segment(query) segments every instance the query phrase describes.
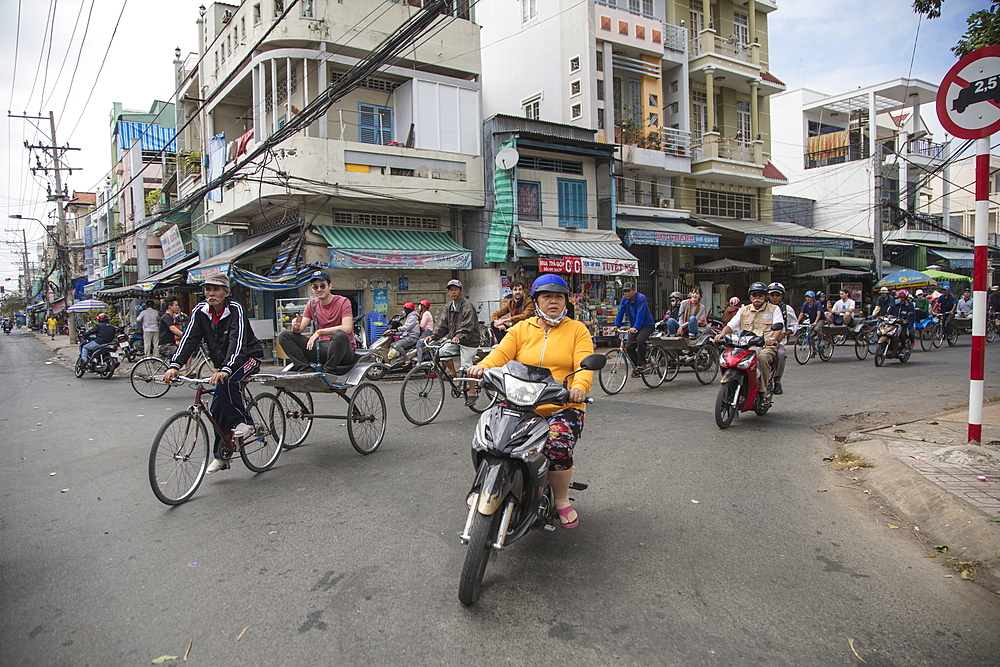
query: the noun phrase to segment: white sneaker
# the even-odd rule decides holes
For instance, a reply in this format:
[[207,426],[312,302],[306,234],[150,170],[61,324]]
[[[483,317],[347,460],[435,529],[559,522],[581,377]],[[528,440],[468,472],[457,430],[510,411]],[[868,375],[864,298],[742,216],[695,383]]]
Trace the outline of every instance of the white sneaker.
[[230,468],[229,460],[216,458],[211,462],[206,470],[206,474],[210,475],[221,470],[225,470]]
[[234,436],[238,437],[242,436],[247,437],[255,435],[255,426],[245,423],[240,423],[233,428],[232,432]]

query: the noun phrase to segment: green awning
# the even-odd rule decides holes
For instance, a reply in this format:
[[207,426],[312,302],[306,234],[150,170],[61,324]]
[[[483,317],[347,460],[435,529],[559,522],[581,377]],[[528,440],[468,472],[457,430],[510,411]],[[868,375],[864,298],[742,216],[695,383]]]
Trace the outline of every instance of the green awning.
[[437,232],[344,227],[320,225],[314,225],[314,229],[322,235],[331,248],[329,267],[333,268],[470,269],[472,253],[453,240],[447,233]]

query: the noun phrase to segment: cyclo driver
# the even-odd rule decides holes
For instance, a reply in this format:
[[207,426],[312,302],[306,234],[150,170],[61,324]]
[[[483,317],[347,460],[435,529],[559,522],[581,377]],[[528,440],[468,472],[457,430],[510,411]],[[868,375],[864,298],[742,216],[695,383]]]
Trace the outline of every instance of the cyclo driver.
[[[467,376],[476,379],[481,378],[485,369],[499,367],[512,360],[531,365],[548,368],[555,380],[561,381],[571,372],[579,369],[581,361],[593,352],[593,343],[589,331],[582,323],[567,316],[568,287],[562,278],[552,273],[537,277],[532,286],[531,296],[535,302],[537,316],[521,321],[509,328],[504,338],[487,357],[467,370]],[[592,372],[582,371],[572,376],[569,388],[569,404],[564,406],[546,405],[535,410],[549,421],[549,432],[544,452],[550,463],[547,475],[552,488],[554,501],[562,528],[575,528],[580,522],[568,496],[572,475],[574,445],[581,435],[584,422],[584,402],[592,384]]]
[[777,356],[777,345],[784,338],[785,330],[771,331],[772,324],[784,324],[784,317],[780,308],[768,301],[767,286],[762,282],[753,282],[749,288],[750,304],[741,308],[714,339],[718,343],[726,334],[747,330],[765,339],[765,346],[757,351],[759,372],[758,377],[761,395],[766,399],[771,398],[767,388]]

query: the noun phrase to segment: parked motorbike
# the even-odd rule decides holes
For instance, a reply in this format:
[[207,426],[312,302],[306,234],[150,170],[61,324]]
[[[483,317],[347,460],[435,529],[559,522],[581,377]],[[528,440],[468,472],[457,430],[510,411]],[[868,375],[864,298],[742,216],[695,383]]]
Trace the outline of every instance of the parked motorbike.
[[911,349],[908,341],[903,339],[905,320],[892,316],[881,316],[877,327],[878,341],[874,356],[875,367],[881,367],[887,358],[896,358],[902,363],[906,363],[910,359]]
[[[460,579],[459,600],[466,605],[474,604],[480,595],[483,575],[490,555],[521,538],[533,527],[553,531],[558,521],[552,491],[547,479],[548,461],[543,451],[549,432],[548,420],[534,411],[540,405],[562,405],[568,401],[567,381],[560,383],[554,380],[548,369],[511,361],[504,366],[485,370],[482,378],[483,388],[497,392],[498,402],[479,417],[472,443],[472,457],[476,472],[469,497],[470,508],[460,541],[468,547]],[[605,355],[593,354],[582,359],[580,370],[600,370],[606,362]],[[581,490],[587,486],[575,482],[570,488]]]
[[85,363],[82,358],[82,346],[94,339],[90,337],[85,340],[81,338],[80,343],[80,353],[74,367],[75,376],[80,379],[85,373],[90,372],[98,374],[105,379],[110,379],[120,364],[120,351],[121,342],[119,337],[110,343],[104,344],[91,351],[88,359]]
[[397,332],[405,319],[403,315],[396,315],[390,319],[386,329],[371,345],[369,349],[370,353],[366,360],[377,362],[366,373],[367,379],[378,380],[391,373],[406,373],[415,363],[416,349],[411,348],[404,357],[389,358],[392,343],[399,339]]
[[[765,415],[773,404],[773,387],[767,387],[770,397],[766,398],[759,392],[757,351],[751,348],[764,347],[764,338],[749,331],[728,333],[724,338],[727,345],[720,358],[720,368],[723,374],[715,406],[715,420],[718,427],[724,429],[729,427],[734,417],[740,413],[752,410],[758,415]],[[772,326],[772,331],[781,331],[783,327],[780,323]]]

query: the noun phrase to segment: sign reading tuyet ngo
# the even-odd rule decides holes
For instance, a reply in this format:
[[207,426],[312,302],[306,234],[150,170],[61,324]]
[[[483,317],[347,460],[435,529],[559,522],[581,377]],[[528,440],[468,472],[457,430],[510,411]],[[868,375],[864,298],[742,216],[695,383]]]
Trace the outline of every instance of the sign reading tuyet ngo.
[[977,139],[990,136],[1000,130],[1000,45],[982,47],[965,56],[948,71],[939,88],[936,100],[937,115],[945,130],[956,137],[964,139]]

